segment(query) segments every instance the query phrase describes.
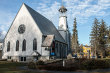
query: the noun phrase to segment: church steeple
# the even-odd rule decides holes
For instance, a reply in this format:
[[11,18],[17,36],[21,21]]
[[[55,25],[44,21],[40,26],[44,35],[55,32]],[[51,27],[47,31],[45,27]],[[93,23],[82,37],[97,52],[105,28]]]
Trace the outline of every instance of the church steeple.
[[66,14],[67,11],[66,6],[65,8],[62,1],[62,6],[60,7],[58,11],[59,11],[60,14],[59,19],[59,24],[58,29],[60,34],[61,34],[68,46],[67,49],[67,53],[66,51],[67,55],[70,50],[70,33],[68,27],[67,17]]
[[60,9],[59,8],[59,12],[64,13],[68,10],[62,5]]
[[64,31],[68,30],[67,17],[66,15],[67,9],[62,5],[59,10],[58,10],[60,14],[59,19],[59,25],[58,29],[60,30],[64,30]]

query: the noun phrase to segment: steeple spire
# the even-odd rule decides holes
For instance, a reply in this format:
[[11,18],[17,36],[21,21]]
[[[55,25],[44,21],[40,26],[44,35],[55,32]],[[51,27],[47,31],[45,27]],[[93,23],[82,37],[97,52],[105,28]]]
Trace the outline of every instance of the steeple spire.
[[63,4],[63,0],[61,0],[62,4],[58,11],[59,11],[60,14],[59,19],[59,23],[58,30],[61,35],[64,39],[65,41],[68,45],[66,52],[67,51],[66,53],[68,53],[70,49],[70,33],[68,27],[67,17],[66,14],[67,10],[64,6]]
[[61,6],[59,10],[60,13],[64,13],[68,10],[64,7],[63,3],[63,0],[61,0]]
[[62,5],[59,10],[59,12],[64,13],[68,10]]

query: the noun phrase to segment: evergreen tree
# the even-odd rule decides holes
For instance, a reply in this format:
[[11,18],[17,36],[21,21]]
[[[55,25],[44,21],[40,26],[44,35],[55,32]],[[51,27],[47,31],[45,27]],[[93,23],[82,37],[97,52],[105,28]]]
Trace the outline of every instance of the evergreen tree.
[[110,25],[109,28],[107,32],[107,43],[106,41],[107,47],[106,52],[106,56],[109,56],[110,54]]
[[101,58],[105,57],[106,44],[106,39],[107,41],[106,37],[107,39],[106,35],[107,37],[107,28],[105,23],[103,19],[102,19],[99,30],[99,37],[98,41],[99,43],[99,47],[98,54],[102,55],[101,56]]
[[[109,27],[109,28],[107,32],[107,44],[110,44],[110,26]],[[108,46],[110,49],[110,45]]]
[[73,52],[76,53],[78,52],[79,45],[78,41],[78,37],[77,26],[76,17],[74,20],[73,28],[73,32],[71,44],[72,52],[73,54]]
[[84,56],[83,49],[83,44],[82,44],[78,47],[80,48],[79,51],[81,56],[83,57]]
[[93,54],[96,58],[97,54],[95,53],[97,53],[98,47],[99,46],[98,43],[99,31],[99,23],[97,19],[95,18],[92,29],[90,36],[91,36],[91,41],[90,41],[92,49]]

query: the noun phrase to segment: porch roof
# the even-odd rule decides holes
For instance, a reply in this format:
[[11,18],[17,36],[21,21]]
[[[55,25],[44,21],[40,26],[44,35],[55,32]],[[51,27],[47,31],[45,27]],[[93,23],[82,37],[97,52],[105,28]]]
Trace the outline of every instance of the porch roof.
[[42,47],[50,47],[54,39],[54,35],[47,35],[47,36],[43,42],[42,45]]
[[41,56],[39,52],[35,51],[30,55],[35,56]]

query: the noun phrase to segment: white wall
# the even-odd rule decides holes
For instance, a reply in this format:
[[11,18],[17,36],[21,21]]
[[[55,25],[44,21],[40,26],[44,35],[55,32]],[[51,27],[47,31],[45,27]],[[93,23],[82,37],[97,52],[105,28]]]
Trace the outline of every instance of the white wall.
[[[41,50],[42,38],[42,34],[40,30],[39,29],[31,16],[27,10],[24,4],[23,4],[20,10],[13,23],[12,24],[11,28],[10,29],[5,38],[4,43],[3,54],[2,58],[7,58],[7,56],[31,56],[31,55],[33,51],[33,39],[36,38],[37,40],[37,49],[40,54],[41,54]],[[18,31],[18,27],[22,24],[24,24],[26,28],[24,33],[23,34],[19,34]],[[22,43],[25,38],[26,42],[26,51],[22,51]],[[16,41],[19,40],[19,51],[16,51]],[[7,52],[7,44],[9,40],[10,42],[10,50],[11,51]]]
[[66,16],[63,16],[59,17],[59,27],[58,25],[59,28],[57,29],[61,30],[65,30],[66,32],[67,28],[67,17]]

